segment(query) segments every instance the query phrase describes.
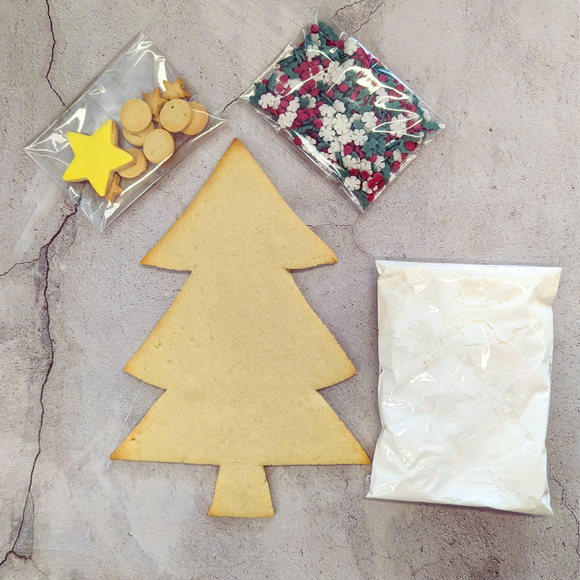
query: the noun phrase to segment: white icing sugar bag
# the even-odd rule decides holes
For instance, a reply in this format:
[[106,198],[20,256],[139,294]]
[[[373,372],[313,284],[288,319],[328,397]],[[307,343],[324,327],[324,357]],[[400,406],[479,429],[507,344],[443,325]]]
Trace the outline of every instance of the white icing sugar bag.
[[535,514],[551,514],[547,473],[545,439],[548,419],[553,338],[552,303],[556,295],[561,269],[544,267],[440,264],[378,261],[378,313],[380,370],[378,391],[382,430],[376,446],[368,498],[477,506]]

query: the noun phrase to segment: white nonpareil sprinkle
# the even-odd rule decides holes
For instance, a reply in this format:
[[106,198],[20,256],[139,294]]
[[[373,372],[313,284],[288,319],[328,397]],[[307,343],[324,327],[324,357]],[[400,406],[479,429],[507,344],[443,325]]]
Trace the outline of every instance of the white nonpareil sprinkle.
[[289,102],[287,109],[287,111],[294,112],[296,112],[300,107],[300,102],[298,98],[294,97]]
[[271,93],[266,93],[261,96],[259,100],[259,104],[263,109],[267,109],[268,107],[272,107],[276,102],[277,100],[275,96]]
[[383,428],[376,447],[368,497],[387,499],[488,507],[504,510],[538,514],[551,514],[547,477],[545,439],[548,418],[553,337],[551,305],[556,295],[561,269],[525,266],[490,266],[376,261],[379,273],[378,288],[379,361],[379,406]]
[[333,107],[337,112],[341,113],[345,113],[345,109],[346,110],[344,102],[341,101],[337,99],[333,101]]
[[345,54],[350,55],[354,54],[356,51],[358,47],[358,43],[351,37],[349,37],[345,42],[344,49],[343,49]]
[[278,123],[281,128],[286,128],[292,126],[293,123],[297,116],[298,115],[294,112],[287,112],[281,115],[280,115],[278,119]]
[[367,135],[365,133],[364,129],[355,129],[352,133],[352,142],[357,146],[362,146],[368,139]]
[[400,114],[393,119],[392,118],[388,128],[388,133],[398,138],[403,136],[406,132],[406,127],[407,119],[404,114]]
[[355,176],[350,176],[345,179],[345,184],[349,189],[354,190],[359,190],[361,186],[361,181]]
[[333,127],[337,134],[342,134],[350,131],[351,122],[349,118],[345,114],[337,113],[334,118]]

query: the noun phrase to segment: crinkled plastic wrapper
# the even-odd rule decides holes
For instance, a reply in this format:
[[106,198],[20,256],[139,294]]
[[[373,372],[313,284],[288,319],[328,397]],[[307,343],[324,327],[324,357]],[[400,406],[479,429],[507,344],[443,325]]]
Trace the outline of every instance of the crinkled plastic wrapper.
[[189,136],[182,133],[172,133],[175,143],[174,153],[162,163],[156,164],[149,163],[146,171],[134,179],[121,178],[120,183],[123,192],[111,202],[97,194],[89,182],[65,182],[62,178],[74,155],[67,139],[67,132],[71,131],[91,135],[110,118],[117,123],[119,130],[119,147],[126,149],[134,146],[124,142],[120,117],[121,108],[129,99],[142,98],[142,93],[150,93],[157,87],[164,91],[163,79],[173,82],[181,76],[145,35],[141,33],[122,50],[118,55],[61,116],[46,130],[25,147],[26,151],[57,184],[66,196],[70,197],[101,232],[107,227],[163,177],[179,164],[225,121],[212,113],[188,83],[188,79],[184,79],[184,86],[191,95],[189,100],[202,104],[208,110],[209,118],[205,129],[197,135]]
[[289,44],[274,62],[242,97],[273,125],[278,132],[293,143],[329,177],[337,181],[346,195],[363,212],[409,164],[429,140],[444,128],[442,121],[413,91],[358,42],[323,14],[319,12],[303,31],[303,36],[294,44]]
[[417,263],[378,261],[378,312],[380,368],[378,394],[382,428],[376,447],[368,496],[372,498],[485,507],[534,514],[551,514],[545,441],[548,420],[553,339],[552,303],[556,295],[561,268]]

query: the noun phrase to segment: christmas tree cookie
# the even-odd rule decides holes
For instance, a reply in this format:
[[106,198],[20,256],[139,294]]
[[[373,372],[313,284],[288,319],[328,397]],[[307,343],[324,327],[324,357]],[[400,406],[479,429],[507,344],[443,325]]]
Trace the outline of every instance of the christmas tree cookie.
[[175,301],[124,369],[132,375],[165,390],[140,423],[112,455],[113,459],[219,465],[219,472],[210,516],[267,517],[274,515],[264,465],[369,464],[369,457],[317,390],[350,378],[356,371],[336,340],[308,305],[293,280],[290,270],[336,262],[335,255],[291,210],[240,141],[234,140],[212,175],[187,210],[143,260],[143,264],[192,272]]

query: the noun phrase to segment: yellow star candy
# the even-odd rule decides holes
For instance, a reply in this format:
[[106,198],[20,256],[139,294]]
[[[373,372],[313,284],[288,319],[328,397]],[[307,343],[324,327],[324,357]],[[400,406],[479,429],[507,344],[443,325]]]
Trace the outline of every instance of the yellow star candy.
[[117,129],[112,120],[108,120],[91,135],[74,132],[67,132],[67,138],[75,155],[73,160],[63,175],[63,180],[74,182],[88,180],[96,191],[99,196],[105,196],[114,172],[126,168],[135,162],[133,157],[127,152],[116,146],[117,140]]

